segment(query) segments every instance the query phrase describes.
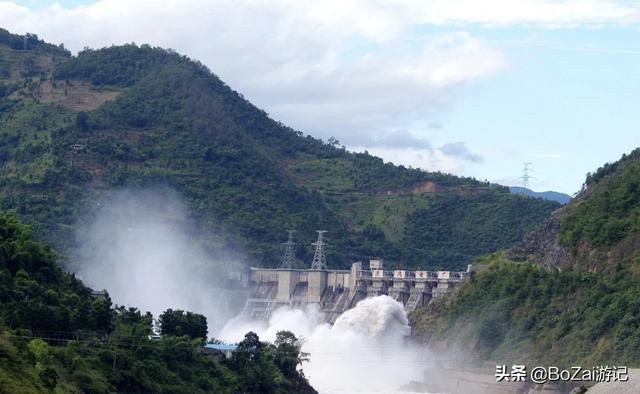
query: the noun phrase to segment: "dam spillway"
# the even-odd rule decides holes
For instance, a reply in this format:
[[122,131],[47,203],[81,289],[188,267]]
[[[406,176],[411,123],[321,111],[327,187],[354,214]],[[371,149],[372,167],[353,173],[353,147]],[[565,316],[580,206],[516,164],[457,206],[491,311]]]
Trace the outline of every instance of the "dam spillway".
[[407,312],[411,312],[452,289],[468,277],[468,272],[413,270],[384,270],[382,260],[370,260],[368,267],[364,268],[361,262],[353,263],[350,270],[275,268],[251,268],[245,280],[249,293],[244,312],[254,319],[267,320],[275,309],[284,306],[302,308],[310,304],[317,304],[329,322],[333,323],[344,311],[354,307],[357,303],[365,298],[386,295],[401,303]]

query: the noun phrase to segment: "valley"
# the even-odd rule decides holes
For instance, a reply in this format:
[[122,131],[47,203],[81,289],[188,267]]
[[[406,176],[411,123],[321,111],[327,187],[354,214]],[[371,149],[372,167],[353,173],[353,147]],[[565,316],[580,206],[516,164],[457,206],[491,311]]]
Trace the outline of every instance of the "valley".
[[[0,393],[301,393],[372,392],[367,383],[384,393],[412,387],[422,391],[451,388],[451,376],[485,385],[496,365],[624,365],[635,369],[640,363],[640,149],[587,174],[582,188],[574,197],[552,192],[540,193],[461,176],[394,164],[366,152],[351,152],[333,137],[325,141],[289,127],[245,99],[204,64],[169,49],[128,43],[74,53],[30,34],[19,35],[0,30]],[[558,393],[589,389],[593,382],[544,386]],[[504,389],[519,392],[541,388],[524,383]]]

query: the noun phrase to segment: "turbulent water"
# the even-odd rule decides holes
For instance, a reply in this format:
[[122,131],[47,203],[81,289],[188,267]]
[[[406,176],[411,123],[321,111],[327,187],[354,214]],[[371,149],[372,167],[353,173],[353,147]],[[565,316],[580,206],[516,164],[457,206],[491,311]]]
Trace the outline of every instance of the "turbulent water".
[[303,369],[311,384],[322,394],[364,393],[389,393],[398,392],[399,388],[412,380],[421,380],[421,375],[428,358],[423,351],[419,351],[407,343],[407,338],[410,333],[407,316],[401,304],[386,295],[365,299],[339,317],[333,326],[325,323],[322,314],[315,305],[311,305],[304,310],[284,308],[276,310],[267,323],[252,322],[237,318],[226,325],[218,335],[220,339],[232,342],[240,341],[248,330],[256,331],[263,340],[273,340],[278,330],[290,330],[304,340],[303,351],[310,353],[310,362],[303,364]]

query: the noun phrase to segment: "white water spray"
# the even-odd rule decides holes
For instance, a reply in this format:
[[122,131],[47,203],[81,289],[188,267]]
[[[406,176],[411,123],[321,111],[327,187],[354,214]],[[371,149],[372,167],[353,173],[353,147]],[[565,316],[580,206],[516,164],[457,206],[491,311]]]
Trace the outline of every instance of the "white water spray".
[[227,324],[218,335],[221,339],[232,342],[240,341],[246,331],[254,331],[264,340],[273,340],[278,330],[289,330],[304,340],[303,351],[310,353],[310,362],[303,365],[303,369],[310,382],[321,394],[338,393],[391,393],[413,380],[420,380],[425,365],[426,355],[406,343],[406,338],[410,332],[407,317],[401,304],[384,295],[363,300],[353,308],[342,314],[332,326],[324,322],[322,314],[315,305],[310,305],[304,310],[281,308],[275,311],[267,324],[236,319]]
[[107,289],[114,302],[121,305],[138,307],[141,311],[151,311],[156,318],[167,308],[181,309],[203,314],[207,317],[210,334],[224,324],[241,309],[241,300],[236,289],[225,287],[228,283],[228,272],[239,267],[234,258],[207,250],[197,242],[199,229],[189,218],[189,212],[175,195],[168,189],[151,189],[147,190],[126,190],[115,192],[101,200],[87,214],[87,223],[79,225],[78,238],[79,246],[72,269],[93,289]]

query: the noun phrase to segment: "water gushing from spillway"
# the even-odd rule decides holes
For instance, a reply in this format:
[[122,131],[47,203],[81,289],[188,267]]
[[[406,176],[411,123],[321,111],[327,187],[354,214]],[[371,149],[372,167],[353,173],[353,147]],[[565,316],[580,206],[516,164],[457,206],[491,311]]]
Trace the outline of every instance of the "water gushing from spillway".
[[277,331],[288,330],[304,340],[303,351],[310,353],[310,362],[303,364],[303,369],[310,382],[321,394],[336,393],[390,393],[412,380],[420,380],[424,368],[425,354],[409,345],[406,340],[410,332],[407,316],[401,304],[386,295],[368,298],[358,303],[355,308],[346,311],[338,318],[333,326],[324,322],[323,317],[316,305],[310,305],[304,310],[298,309],[280,308],[274,312],[268,322],[258,322],[245,320],[238,318],[226,325],[218,335],[220,339],[232,342],[240,341],[247,331],[254,331],[264,340],[273,340]]

